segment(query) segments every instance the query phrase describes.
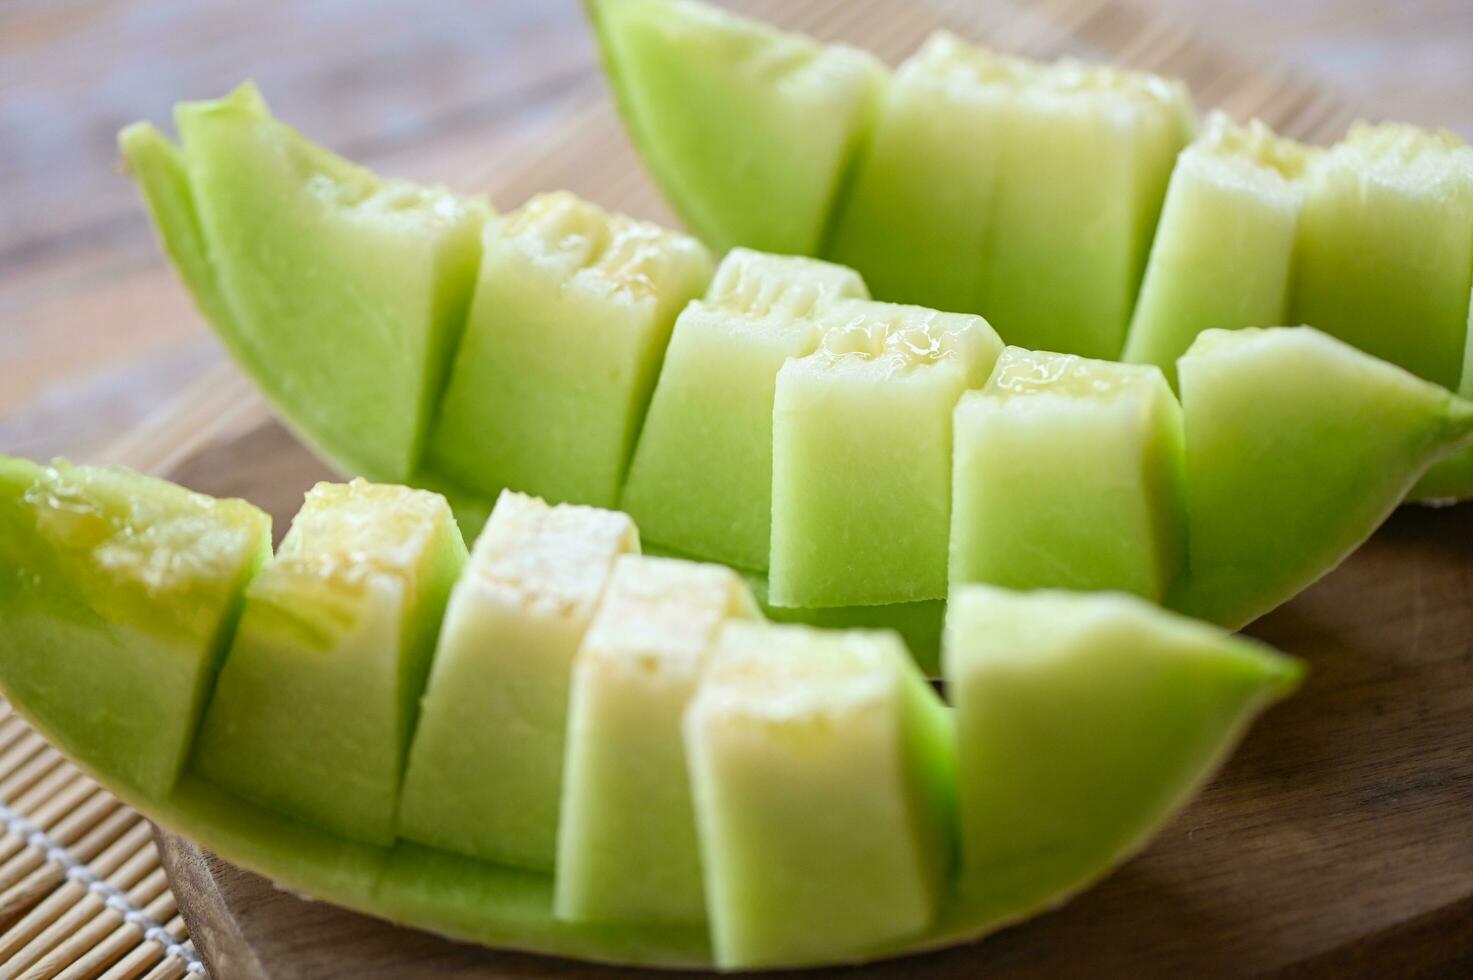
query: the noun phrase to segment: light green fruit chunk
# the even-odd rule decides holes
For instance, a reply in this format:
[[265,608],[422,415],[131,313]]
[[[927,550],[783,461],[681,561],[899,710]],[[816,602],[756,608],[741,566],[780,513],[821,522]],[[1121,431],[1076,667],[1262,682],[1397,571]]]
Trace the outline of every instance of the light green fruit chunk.
[[567,192],[536,196],[520,209],[486,225],[482,261],[473,305],[431,441],[432,466],[459,482],[492,497],[506,487],[556,501],[614,507],[676,314],[711,280],[712,262],[705,248],[690,237],[605,211]]
[[1002,342],[982,318],[882,303],[847,301],[833,303],[819,314],[824,333],[818,350],[808,356],[787,362],[779,372],[774,405],[770,601],[777,606],[820,607],[906,602],[942,598],[946,595],[952,447],[952,413],[962,392],[984,382],[1001,350]]
[[1157,365],[1175,386],[1177,361],[1203,329],[1275,325],[1286,321],[1292,259],[1304,187],[1303,174],[1314,152],[1305,146],[1277,137],[1258,119],[1243,127],[1214,111],[1197,140],[1179,155],[1171,177],[1123,356],[1126,361]]
[[485,206],[440,191],[381,179],[311,143],[272,117],[255,87],[247,85],[220,101],[181,104],[176,112],[191,212],[174,155],[160,150],[158,136],[123,135],[125,151],[155,214],[166,214],[162,234],[204,311],[283,414],[330,460],[348,470],[381,479],[403,480],[412,473],[469,303]]
[[347,485],[320,483],[310,492],[275,557],[250,584],[234,640],[200,731],[193,762],[198,773],[228,790],[339,836],[374,844],[391,844],[406,753],[446,600],[467,554],[447,504],[436,493],[355,481]]
[[1003,353],[985,387],[965,394],[956,408],[950,585],[979,582],[1019,589],[1050,587],[1084,590],[1122,590],[1157,601],[1163,599],[1183,559],[1182,466],[1182,425],[1179,405],[1159,369],[1011,348]]
[[840,45],[827,46],[703,4],[678,0],[588,0],[612,87],[637,147],[687,224],[718,252],[740,245],[771,252],[814,255],[820,246],[830,210],[857,149],[865,139],[885,82],[885,69],[868,54]]
[[575,659],[569,710],[561,818],[558,829],[555,910],[558,918],[576,921],[691,923],[705,919],[701,867],[680,731],[681,718],[722,625],[729,619],[758,617],[755,604],[739,577],[729,569],[674,559],[624,555],[616,561],[612,578]]
[[270,554],[270,519],[241,500],[216,500],[119,469],[76,467],[59,460],[48,467],[0,455],[0,683],[47,738],[92,770],[105,772],[137,792],[151,796],[166,794],[179,774],[239,608],[239,592]]
[[619,555],[639,552],[638,531],[625,514],[572,505],[549,506],[539,499],[503,492],[450,599],[409,756],[399,810],[399,835],[425,844],[520,867],[550,870],[555,860],[569,686],[573,659]]
[[889,632],[824,632],[798,626],[734,623],[727,626],[684,721],[685,742],[698,822],[716,961],[722,968],[739,969],[828,962],[854,957],[923,932],[937,913],[948,872],[954,749],[950,714],[910,661],[897,637]]
[[1468,443],[1473,430],[1473,405],[1432,384],[1309,327],[1205,331],[1179,363],[1185,437],[1189,565],[1170,597],[1171,607],[1235,629],[1282,603],[1336,566],[1384,520],[1431,461]]
[[677,320],[620,503],[636,520],[645,538],[693,556],[758,571],[767,569],[771,521],[772,415],[777,373],[787,358],[805,356],[817,346],[820,329],[815,313],[837,298],[869,298],[864,283],[853,270],[812,259],[768,255],[737,248],[724,259],[705,298],[686,307]]
[[1012,593],[986,586],[966,586],[953,593],[948,618],[945,657],[947,692],[956,710],[960,859],[957,894],[942,930],[961,923],[1003,925],[1049,908],[1088,886],[1141,847],[1214,771],[1258,712],[1293,689],[1303,672],[1299,664],[1248,640],[1167,613],[1141,600],[1121,595],[1056,592]]

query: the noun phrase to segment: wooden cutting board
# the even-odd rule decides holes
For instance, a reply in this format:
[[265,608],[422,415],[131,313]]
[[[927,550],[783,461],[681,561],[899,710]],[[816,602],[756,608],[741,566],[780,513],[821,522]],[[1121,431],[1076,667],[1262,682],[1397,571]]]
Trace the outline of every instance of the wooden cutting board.
[[[1442,510],[1404,509],[1341,569],[1250,631],[1310,662],[1311,679],[1299,696],[1268,714],[1208,790],[1142,855],[1095,889],[1058,911],[968,947],[887,964],[832,972],[854,977],[1262,975],[1333,976],[1473,976],[1473,506]],[[1116,61],[1187,79],[1200,106],[1259,116],[1288,135],[1321,142],[1337,137],[1353,113],[1341,100],[1269,66],[1243,62],[1137,11],[1124,0],[1044,0],[1040,3],[874,0],[749,0],[738,7],[790,27],[868,47],[895,63],[938,26],[1010,50],[1043,56],[1067,53]],[[297,898],[162,831],[161,847],[197,948],[220,979],[450,976],[463,978],[628,977],[638,973],[468,947]],[[113,449],[111,457],[213,494],[244,496],[271,511],[282,530],[312,482],[332,475],[276,423],[239,373],[225,367]],[[625,140],[607,99],[601,98],[549,140],[502,166],[490,192],[506,208],[539,190],[566,187],[614,209],[673,222]]]

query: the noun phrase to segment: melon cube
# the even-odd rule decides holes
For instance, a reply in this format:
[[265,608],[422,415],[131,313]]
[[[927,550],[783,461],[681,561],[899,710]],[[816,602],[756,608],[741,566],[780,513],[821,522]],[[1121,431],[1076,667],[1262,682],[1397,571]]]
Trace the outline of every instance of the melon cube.
[[605,211],[566,192],[537,196],[517,211],[487,223],[482,262],[474,300],[431,441],[431,465],[455,481],[492,496],[507,488],[559,501],[614,507],[675,317],[705,287],[712,273],[709,253],[691,237]]
[[355,481],[349,484],[319,484],[309,493],[275,557],[248,587],[239,626],[202,725],[192,764],[201,775],[224,788],[330,833],[383,846],[395,839],[395,817],[405,758],[447,597],[467,554],[446,501],[436,493]]
[[1050,587],[1086,590],[1123,590],[1161,601],[1183,558],[1181,409],[1159,369],[1011,348],[1005,350],[985,388],[964,394],[956,409],[950,583],[982,582],[1019,589]]
[[48,467],[0,456],[0,681],[38,729],[72,757],[148,798],[160,799],[171,790],[182,768],[240,608],[240,593],[271,553],[270,518],[242,500],[214,500],[170,484],[116,469],[76,467],[59,460]]
[[719,966],[736,969],[823,962],[857,956],[924,931],[936,913],[948,872],[954,749],[950,713],[912,664],[897,636],[887,631],[821,631],[799,626],[734,623],[727,626],[685,719],[685,741],[698,822],[715,954]]
[[701,867],[679,724],[720,628],[729,619],[758,617],[756,606],[738,575],[726,568],[674,559],[624,555],[616,561],[611,579],[574,662],[556,868],[555,911],[559,919],[583,921],[690,923],[704,920]]
[[1177,361],[1203,329],[1274,325],[1286,321],[1291,266],[1304,184],[1302,177],[1312,153],[1306,147],[1276,136],[1259,120],[1240,127],[1220,113],[1212,113],[1200,137],[1179,156],[1169,184],[1123,356],[1126,361],[1157,365],[1175,386]]
[[837,298],[868,298],[864,283],[853,270],[812,259],[775,256],[735,248],[723,261],[704,300],[689,304],[677,319],[621,501],[647,538],[690,555],[758,571],[767,569],[771,519],[772,411],[777,374],[785,360],[812,352],[820,334],[815,312]]
[[770,601],[777,606],[819,607],[895,603],[945,597],[951,487],[952,413],[962,392],[984,382],[1003,345],[982,318],[883,303],[846,301],[833,304],[820,314],[825,331],[818,351],[785,364],[779,373],[774,408]]
[[399,835],[433,846],[501,863],[548,871],[554,865],[569,686],[573,659],[619,555],[638,551],[638,530],[625,514],[572,505],[549,506],[536,498],[503,491],[450,599],[408,760],[399,813]]

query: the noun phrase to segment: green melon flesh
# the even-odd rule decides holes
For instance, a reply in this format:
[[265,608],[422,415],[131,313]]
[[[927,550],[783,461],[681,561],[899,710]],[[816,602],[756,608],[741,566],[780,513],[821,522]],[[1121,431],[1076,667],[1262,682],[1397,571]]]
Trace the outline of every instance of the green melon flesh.
[[587,0],[611,83],[638,150],[688,225],[718,252],[740,245],[771,252],[814,254],[819,248],[832,204],[867,133],[885,82],[885,69],[869,55],[843,46],[827,46],[688,0]]
[[574,921],[692,923],[705,920],[701,865],[680,733],[681,718],[718,633],[726,620],[760,615],[739,576],[726,568],[667,558],[624,556],[617,560],[610,583],[574,661],[556,867],[556,915]]
[[199,774],[229,790],[347,838],[377,844],[392,843],[404,760],[447,597],[464,561],[466,551],[444,498],[425,491],[357,482],[345,485],[319,484],[309,494],[276,555],[247,588],[239,626],[200,730],[193,763]]
[[1130,365],[1009,348],[1004,352],[985,388],[965,394],[956,408],[950,585],[979,582],[1019,589],[1050,587],[1083,590],[1122,590],[1160,602],[1183,560],[1181,409],[1159,369]]
[[535,197],[520,209],[487,224],[475,298],[431,440],[431,467],[489,496],[510,488],[562,502],[614,507],[676,313],[705,288],[711,276],[711,257],[695,239],[600,209],[565,192]]
[[500,498],[450,599],[409,755],[399,811],[399,835],[431,846],[517,866],[550,871],[555,859],[569,685],[573,659],[619,555],[638,551],[638,532],[626,515],[568,504],[552,507],[537,499],[505,491]]
[[881,303],[842,300],[819,312],[823,337],[815,353],[787,362],[778,374],[773,417],[772,526],[769,601],[776,606],[821,607],[906,602],[942,598],[946,595],[953,410],[963,391],[983,383],[1002,348],[1001,342],[985,321],[977,317]]
[[1177,361],[1203,329],[1274,325],[1286,321],[1292,259],[1304,186],[1302,176],[1313,151],[1275,135],[1258,120],[1241,127],[1220,113],[1212,113],[1198,139],[1179,156],[1171,177],[1124,352],[1125,361],[1157,365],[1175,386]]
[[863,280],[850,269],[806,258],[774,256],[735,248],[723,261],[704,300],[689,304],[677,319],[620,503],[635,519],[646,538],[689,555],[757,571],[766,571],[771,527],[772,412],[777,373],[787,358],[805,356],[817,346],[820,329],[814,313],[837,298],[869,298]]
[[213,500],[170,484],[115,469],[76,467],[61,461],[46,466],[0,456],[0,682],[47,737],[69,754],[147,796],[167,793],[181,769],[239,609],[239,592],[270,555],[270,518],[239,500]]
[[1205,331],[1178,364],[1185,432],[1189,565],[1170,597],[1170,606],[1235,629],[1287,600],[1333,568],[1373,532],[1431,462],[1473,439],[1473,405],[1434,385],[1309,327]]
[[383,479],[405,479],[413,472],[473,287],[484,204],[380,178],[310,143],[271,116],[258,92],[248,84],[221,101],[182,104],[176,112],[183,153],[175,153],[155,131],[134,129],[121,138],[126,157],[201,308],[282,413],[328,458],[345,469]]
[[953,785],[953,737],[949,712],[910,661],[896,635],[885,632],[824,632],[798,626],[735,623],[727,625],[683,722],[717,964],[730,970],[834,961],[923,933],[938,911],[948,874]]
[[1258,712],[1293,689],[1303,671],[1297,663],[1249,641],[1173,615],[1131,596],[1056,592],[1012,593],[985,586],[967,586],[953,593],[947,624],[946,673],[948,692],[956,711],[961,866],[950,921],[1001,925],[1044,910],[1086,887],[1141,847],[1211,774]]

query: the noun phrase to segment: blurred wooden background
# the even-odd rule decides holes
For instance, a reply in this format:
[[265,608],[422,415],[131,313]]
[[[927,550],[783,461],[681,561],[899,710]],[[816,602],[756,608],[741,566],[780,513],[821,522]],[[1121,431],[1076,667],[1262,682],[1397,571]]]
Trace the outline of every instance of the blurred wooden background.
[[[84,461],[223,359],[180,288],[158,288],[170,278],[128,181],[118,173],[114,137],[121,125],[141,117],[165,123],[175,100],[219,96],[244,78],[255,77],[283,117],[329,145],[384,172],[472,191],[486,185],[499,162],[604,92],[578,0],[454,0],[378,2],[356,0],[0,0],[0,452],[43,458],[62,453]],[[1446,126],[1473,140],[1473,2],[1463,0],[1137,0],[1140,5],[1250,57],[1276,60],[1344,95],[1366,115]]]

